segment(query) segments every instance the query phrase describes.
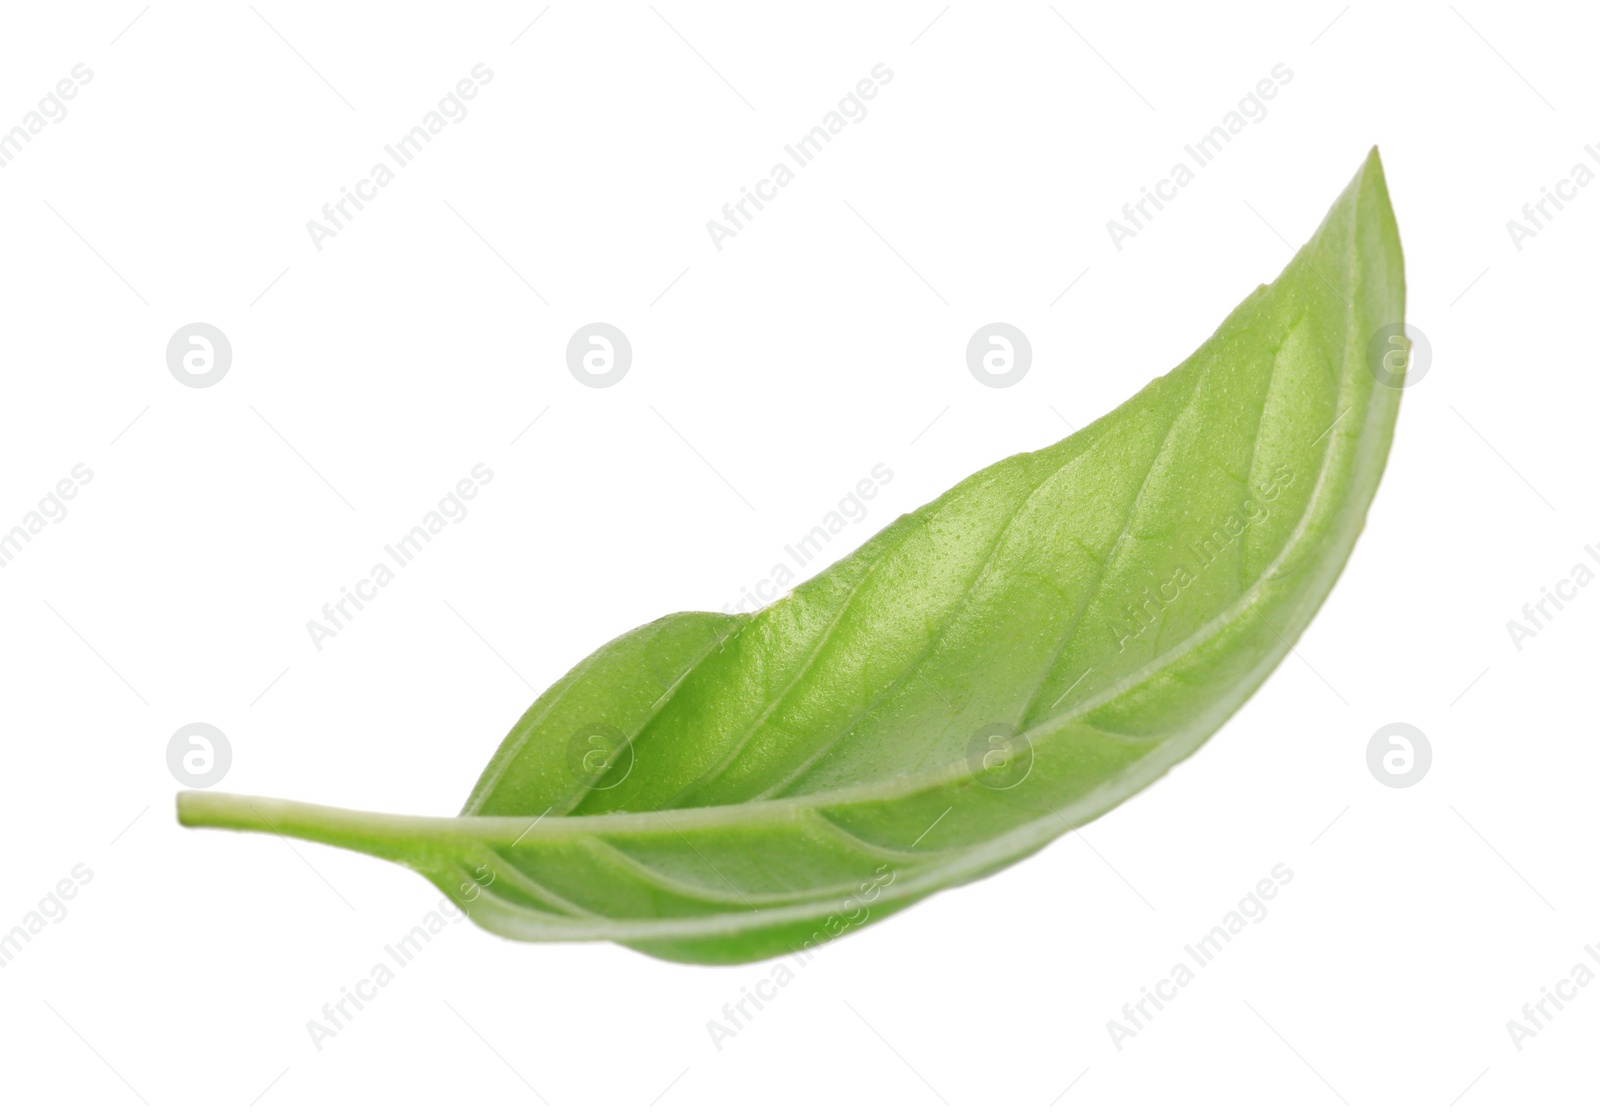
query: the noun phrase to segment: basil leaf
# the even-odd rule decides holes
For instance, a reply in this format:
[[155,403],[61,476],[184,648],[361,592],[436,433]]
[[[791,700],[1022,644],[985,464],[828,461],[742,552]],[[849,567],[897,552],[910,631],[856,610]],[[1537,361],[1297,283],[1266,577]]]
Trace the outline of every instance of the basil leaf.
[[1055,446],[995,463],[890,527],[788,596],[754,615],[676,614],[634,630],[596,651],[538,699],[499,747],[458,819],[404,818],[214,793],[181,793],[178,818],[187,825],[268,830],[362,851],[420,871],[485,928],[521,940],[609,939],[669,960],[744,962],[827,941],[942,889],[989,874],[1114,807],[1194,751],[1261,683],[1311,619],[1349,556],[1383,469],[1398,408],[1399,388],[1378,382],[1366,364],[1369,336],[1403,319],[1403,261],[1381,166],[1375,149],[1313,237],[1272,285],[1256,289],[1191,357],[1105,417]]

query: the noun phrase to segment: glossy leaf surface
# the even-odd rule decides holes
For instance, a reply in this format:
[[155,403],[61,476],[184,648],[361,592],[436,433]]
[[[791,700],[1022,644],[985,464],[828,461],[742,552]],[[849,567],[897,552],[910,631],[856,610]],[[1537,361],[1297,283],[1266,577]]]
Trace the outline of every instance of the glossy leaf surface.
[[405,864],[428,877],[484,927],[519,940],[610,939],[671,960],[737,963],[819,943],[1015,861],[1118,804],[1194,751],[1263,681],[1312,618],[1349,556],[1384,467],[1401,391],[1378,382],[1368,364],[1369,340],[1404,317],[1403,261],[1376,151],[1277,281],[1250,294],[1196,353],[1114,411],[1055,446],[997,462],[882,531],[854,553],[757,614],[678,613],[637,629],[600,648],[534,702],[492,758],[458,819],[401,818],[204,792],[179,796],[181,822],[270,831],[345,846]]

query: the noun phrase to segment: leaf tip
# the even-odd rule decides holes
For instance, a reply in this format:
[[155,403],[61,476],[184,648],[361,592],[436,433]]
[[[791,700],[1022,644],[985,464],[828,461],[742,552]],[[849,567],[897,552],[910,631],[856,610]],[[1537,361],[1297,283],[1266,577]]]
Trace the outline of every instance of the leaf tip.
[[1363,177],[1371,174],[1378,184],[1386,187],[1386,177],[1378,145],[1374,144],[1370,149],[1363,164],[1361,173]]

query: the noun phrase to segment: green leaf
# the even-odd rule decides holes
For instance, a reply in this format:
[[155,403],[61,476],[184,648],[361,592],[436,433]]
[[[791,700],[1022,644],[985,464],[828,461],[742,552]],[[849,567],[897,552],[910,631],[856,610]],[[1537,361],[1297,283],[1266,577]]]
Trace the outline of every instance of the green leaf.
[[885,529],[856,552],[755,615],[684,613],[663,618],[604,645],[541,696],[510,732],[457,818],[403,818],[216,793],[181,793],[178,818],[187,825],[271,831],[366,852],[420,871],[486,929],[524,940],[609,939],[673,961],[743,962],[824,942],[948,887],[992,873],[1114,807],[1192,753],[1263,681],[1312,618],[1350,554],[1386,460],[1400,395],[1367,367],[1368,338],[1403,319],[1403,260],[1376,150],[1275,284],[1256,289],[1191,357],[1108,415],[1055,446],[997,462]]

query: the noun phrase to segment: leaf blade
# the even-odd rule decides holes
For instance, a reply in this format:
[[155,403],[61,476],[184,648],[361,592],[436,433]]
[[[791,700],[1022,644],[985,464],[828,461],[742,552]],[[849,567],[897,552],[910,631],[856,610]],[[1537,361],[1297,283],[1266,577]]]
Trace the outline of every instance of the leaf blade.
[[[1377,383],[1364,364],[1367,335],[1404,317],[1403,262],[1376,151],[1273,286],[1257,288],[1192,356],[1099,421],[1055,446],[995,463],[881,532],[856,552],[755,616],[675,614],[604,645],[540,698],[507,737],[457,820],[336,819],[321,811],[275,812],[298,834],[390,857],[424,873],[487,928],[521,939],[607,938],[675,961],[744,961],[834,937],[947,886],[984,876],[1116,805],[1188,755],[1234,712],[1291,648],[1348,559],[1385,462],[1400,391]],[[199,804],[196,823],[265,829],[235,807],[223,818]],[[603,760],[574,765],[588,738]]]

